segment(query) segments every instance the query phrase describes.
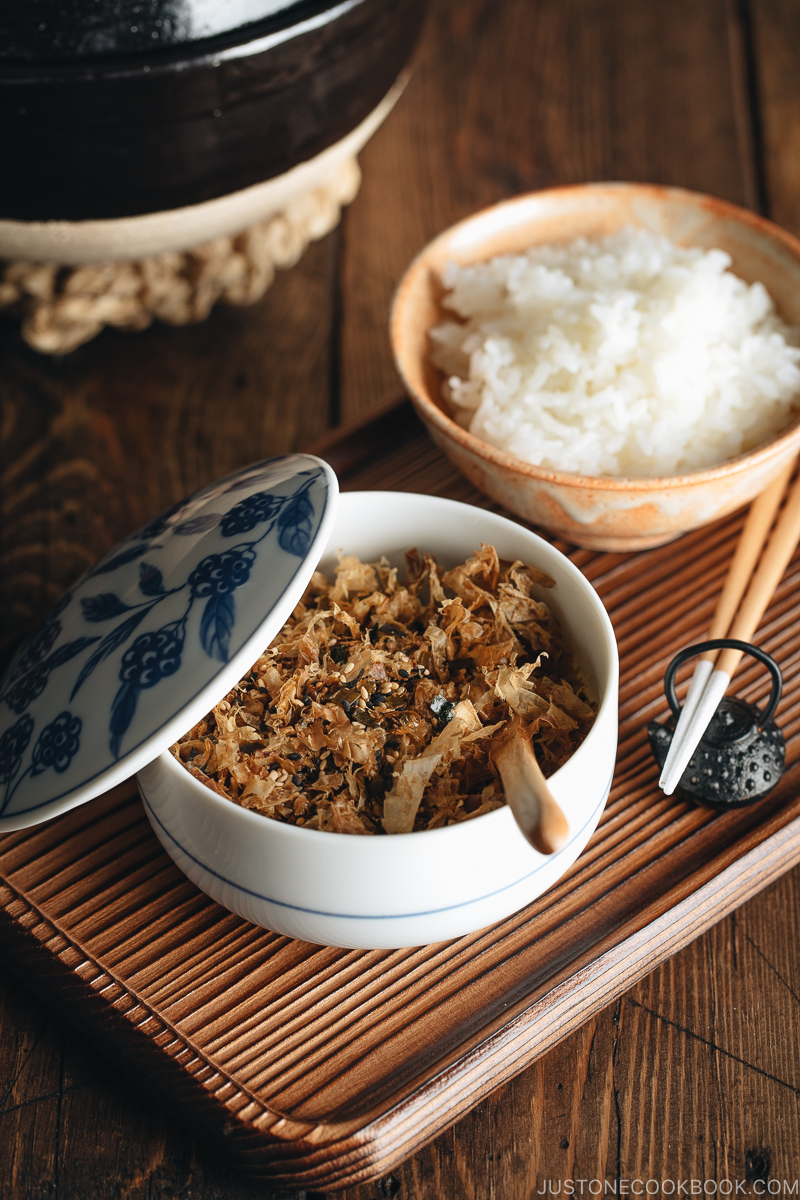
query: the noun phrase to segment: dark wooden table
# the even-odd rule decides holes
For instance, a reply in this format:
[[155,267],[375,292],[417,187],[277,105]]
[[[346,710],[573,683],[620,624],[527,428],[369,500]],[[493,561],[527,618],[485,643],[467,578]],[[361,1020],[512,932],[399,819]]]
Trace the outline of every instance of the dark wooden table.
[[[754,208],[800,234],[800,4],[784,0],[433,0],[410,84],[396,110],[362,155],[364,186],[337,231],[318,244],[250,310],[219,309],[202,326],[127,334],[108,332],[63,360],[42,358],[24,346],[12,321],[0,325],[3,622],[0,649],[7,649],[76,576],[121,537],[182,495],[255,457],[305,446],[334,424],[363,415],[398,389],[385,331],[392,289],[408,260],[429,238],[456,219],[509,194],[554,184],[607,178],[663,182],[706,191]],[[660,1194],[691,1194],[691,1180],[716,1181],[737,1195],[792,1187],[800,1174],[800,869],[796,869],[649,976],[384,1180],[338,1193],[350,1200],[384,1197],[524,1200],[571,1178],[576,1194],[590,1195],[589,1180],[617,1181],[619,1195],[659,1181]],[[0,965],[0,1198],[241,1200],[257,1196],[301,1196],[240,1179],[173,1113],[101,1057]]]

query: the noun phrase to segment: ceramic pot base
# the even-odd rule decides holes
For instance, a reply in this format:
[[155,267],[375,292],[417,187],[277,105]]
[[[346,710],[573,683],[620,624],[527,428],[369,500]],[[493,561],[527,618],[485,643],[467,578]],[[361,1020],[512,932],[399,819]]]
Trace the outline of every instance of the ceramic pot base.
[[338,224],[342,207],[356,197],[361,174],[355,157],[343,160],[327,183],[298,198],[290,208],[234,236],[221,237],[189,251],[168,253],[136,261],[96,263],[64,268],[52,263],[11,262],[0,266],[0,309],[21,317],[23,338],[31,347],[45,354],[63,355],[95,337],[107,325],[128,330],[144,330],[155,318],[176,326],[203,321],[216,303],[247,306],[262,297],[278,269],[293,266],[311,241],[323,237]]
[[0,276],[0,311],[21,319],[22,337],[31,347],[45,354],[63,355],[95,337],[107,325],[129,330],[144,330],[155,318],[176,325],[204,321],[216,302],[238,305],[252,304],[264,294],[278,268],[289,268],[298,260],[310,242],[326,235],[338,224],[342,208],[356,197],[361,177],[356,155],[388,115],[405,87],[409,75],[404,72],[378,106],[350,134],[320,154],[280,176],[223,197],[181,209],[110,220],[27,222],[0,220]]

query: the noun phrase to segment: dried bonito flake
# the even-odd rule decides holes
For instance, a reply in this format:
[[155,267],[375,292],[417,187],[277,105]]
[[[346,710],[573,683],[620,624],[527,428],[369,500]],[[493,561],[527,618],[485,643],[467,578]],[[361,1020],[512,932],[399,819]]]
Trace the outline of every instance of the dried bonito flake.
[[484,544],[461,565],[443,572],[432,556],[408,551],[404,582],[386,560],[368,565],[351,556],[341,557],[332,584],[318,571],[278,637],[235,688],[174,747],[173,752],[201,782],[236,803],[287,823],[327,831],[360,834],[389,834],[436,828],[492,811],[505,802],[494,756],[511,721],[531,742],[546,775],[561,766],[582,741],[595,718],[556,620],[538,594],[554,585],[548,577],[521,562],[501,563],[494,547]]

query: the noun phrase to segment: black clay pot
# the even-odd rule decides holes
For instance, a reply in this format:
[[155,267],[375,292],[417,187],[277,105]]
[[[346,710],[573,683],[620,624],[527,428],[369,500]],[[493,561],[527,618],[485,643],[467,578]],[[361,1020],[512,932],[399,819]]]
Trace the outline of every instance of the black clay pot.
[[170,210],[220,197],[282,174],[345,137],[379,104],[408,60],[422,19],[426,0],[345,0],[341,3],[264,0],[29,0],[7,7],[0,19],[0,218],[25,221],[108,219]]

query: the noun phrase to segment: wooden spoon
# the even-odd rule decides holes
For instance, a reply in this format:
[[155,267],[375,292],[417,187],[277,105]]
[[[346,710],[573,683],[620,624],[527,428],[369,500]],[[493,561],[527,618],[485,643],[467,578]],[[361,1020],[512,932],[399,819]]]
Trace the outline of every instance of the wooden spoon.
[[531,742],[520,729],[514,728],[494,753],[494,760],[501,777],[507,801],[522,833],[539,853],[549,855],[561,849],[569,839],[569,827],[565,816],[551,793],[534,753]]

